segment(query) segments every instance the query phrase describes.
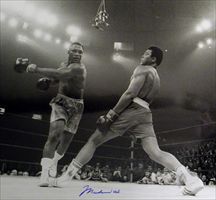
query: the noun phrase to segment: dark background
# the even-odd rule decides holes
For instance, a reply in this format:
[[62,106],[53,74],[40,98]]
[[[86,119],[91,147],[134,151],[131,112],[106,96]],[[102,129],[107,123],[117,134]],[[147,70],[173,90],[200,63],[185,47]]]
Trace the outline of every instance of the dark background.
[[[191,93],[211,103],[215,101],[215,40],[211,49],[208,48],[198,49],[197,44],[200,40],[204,41],[208,37],[215,39],[215,32],[214,27],[209,31],[200,34],[196,33],[195,28],[203,18],[209,19],[214,26],[215,19],[215,1],[192,0],[188,1],[170,0],[157,1],[145,0],[122,0],[115,1],[110,0],[106,1],[106,9],[109,14],[108,21],[110,25],[104,32],[99,31],[91,27],[90,22],[95,15],[100,2],[96,0],[80,1],[72,0],[74,1],[29,1],[39,8],[49,9],[50,11],[58,16],[59,20],[57,27],[49,28],[37,24],[33,21],[27,20],[30,25],[29,30],[22,30],[21,24],[14,28],[9,28],[6,22],[1,23],[1,85],[0,92],[2,104],[18,107],[17,105],[26,105],[21,108],[26,109],[28,103],[32,110],[32,105],[47,105],[47,102],[56,94],[56,90],[52,89],[46,93],[38,91],[35,87],[36,82],[39,76],[26,74],[18,74],[14,72],[13,65],[17,57],[28,57],[34,63],[42,67],[57,67],[67,56],[66,51],[52,42],[45,42],[35,38],[32,33],[34,28],[40,28],[49,32],[54,36],[58,36],[66,41],[70,39],[65,31],[65,27],[70,24],[80,27],[82,33],[78,40],[82,42],[85,46],[85,55],[83,61],[87,67],[88,71],[88,77],[85,97],[86,101],[86,110],[96,108],[101,104],[103,105],[115,102],[126,88],[132,71],[139,62],[139,58],[146,48],[153,44],[169,51],[165,52],[163,63],[158,69],[161,79],[161,91],[160,95],[156,101],[158,105],[171,103],[171,102],[183,104],[187,96]],[[132,44],[134,51],[123,51],[122,53],[125,58],[122,62],[114,62],[112,58],[114,42],[126,42]],[[34,45],[17,42],[15,37],[20,33],[24,33],[31,39],[35,41]],[[15,13],[8,12],[8,17],[12,16],[21,22],[27,21],[22,16]],[[166,99],[165,103],[162,99]]]

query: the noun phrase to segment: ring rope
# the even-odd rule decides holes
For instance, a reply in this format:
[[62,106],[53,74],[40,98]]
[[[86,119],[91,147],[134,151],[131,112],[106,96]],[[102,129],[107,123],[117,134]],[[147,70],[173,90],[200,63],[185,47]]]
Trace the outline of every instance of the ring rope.
[[[31,150],[41,151],[43,150],[42,148],[30,147],[26,146],[14,145],[10,144],[0,143],[0,146],[4,146],[8,147],[19,148]],[[103,158],[107,159],[118,160],[126,161],[129,159],[124,158],[120,158],[103,156],[95,155],[96,158]],[[68,152],[65,154],[71,155],[75,155],[73,156],[77,155],[77,153]]]
[[[162,131],[158,131],[155,133],[160,134],[174,132],[176,132],[189,129],[193,128],[206,126],[215,125],[216,123],[215,121],[211,122],[202,124],[197,124],[192,126],[188,126],[186,127],[173,129]],[[6,113],[12,116],[23,118],[29,119],[33,119],[32,118],[22,115],[11,113]],[[79,127],[80,130],[93,131],[95,131],[95,129],[94,129]],[[39,120],[45,123],[49,123],[49,121],[45,120]]]
[[5,162],[16,163],[20,164],[18,163],[23,164],[36,165],[40,165],[40,163],[34,162],[21,161],[15,160],[1,159],[0,158],[0,162]]
[[174,132],[176,132],[189,129],[193,128],[206,126],[215,125],[216,123],[216,122],[208,122],[210,123],[199,124],[191,126],[184,127],[182,128],[172,129],[164,131],[159,131],[156,133],[160,134]]
[[[1,130],[10,131],[12,131],[25,134],[29,135],[38,136],[44,137],[48,137],[47,135],[43,134],[38,134],[31,132],[20,130],[8,128],[0,127]],[[101,146],[111,148],[115,148],[125,150],[129,149],[126,147],[115,146],[111,145],[104,144]],[[75,139],[71,141],[74,142],[85,144],[87,142],[85,141]],[[14,133],[10,132],[8,132],[12,134]]]

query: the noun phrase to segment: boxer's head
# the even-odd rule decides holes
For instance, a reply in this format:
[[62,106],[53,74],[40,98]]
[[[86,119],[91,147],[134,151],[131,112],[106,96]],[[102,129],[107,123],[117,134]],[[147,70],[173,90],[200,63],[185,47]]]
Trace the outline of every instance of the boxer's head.
[[152,46],[148,48],[144,53],[141,58],[141,65],[154,65],[159,66],[162,61],[163,56],[163,52],[160,48],[153,46]]
[[148,170],[147,172],[146,170],[145,175],[147,178],[150,177],[151,174]]
[[71,44],[68,51],[68,56],[69,54],[68,60],[68,64],[75,63],[80,63],[82,58],[83,52],[84,49],[82,44],[78,42],[73,42],[75,43],[71,43]]

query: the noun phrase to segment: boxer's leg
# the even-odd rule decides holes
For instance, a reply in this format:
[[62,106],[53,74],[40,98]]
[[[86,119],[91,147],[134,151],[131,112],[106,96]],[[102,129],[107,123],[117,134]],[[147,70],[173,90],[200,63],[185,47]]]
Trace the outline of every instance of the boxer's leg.
[[73,139],[74,135],[74,134],[67,131],[63,131],[65,132],[61,135],[60,140],[60,142],[57,148],[56,153],[59,155],[64,155]]
[[169,153],[161,150],[158,145],[158,143],[156,137],[144,137],[146,138],[142,138],[142,146],[144,150],[148,155],[151,159],[169,169],[176,172],[176,173],[178,177],[182,177],[182,182],[186,185],[184,190],[184,194],[194,195],[203,188],[203,184],[201,180],[197,177],[193,177],[186,169],[176,158],[176,157]]
[[42,171],[39,186],[44,187],[48,186],[48,180],[49,170],[50,168],[53,164],[53,159],[55,150],[58,144],[60,139],[60,135],[62,134],[64,130],[65,120],[59,119],[61,120],[54,121],[50,123],[50,126],[49,135],[44,147],[43,153],[43,157],[41,160]]
[[58,120],[50,123],[50,126],[49,135],[44,147],[43,153],[43,157],[46,158],[51,158],[51,160],[54,156],[54,153],[57,146],[60,141],[60,138],[63,133],[64,130],[65,120],[61,119]]
[[96,149],[99,146],[107,141],[108,141],[119,136],[119,134],[111,131],[106,132],[108,133],[103,133],[96,129],[96,130],[93,134],[89,139],[88,141],[80,151],[76,157],[77,158],[73,159],[68,168],[65,174],[59,178],[58,178],[52,183],[54,186],[58,186],[61,187],[68,183],[73,177],[82,166],[89,162],[93,156]]
[[72,140],[74,136],[74,134],[66,131],[64,131],[64,132],[60,137],[60,141],[58,146],[54,154],[53,161],[53,163],[50,169],[49,175],[53,177],[56,177],[57,173],[57,168],[58,162],[64,155],[70,145]]
[[[72,108],[68,114],[67,122],[65,125],[64,129],[64,133],[62,134],[61,135],[59,144],[55,152],[53,160],[53,164],[50,170],[50,175],[53,177],[55,177],[57,173],[57,166],[58,162],[64,155],[70,145],[73,138],[77,131],[82,115],[84,107],[83,108],[83,103],[78,102],[78,103],[72,99],[68,98],[70,100],[71,104],[67,106],[73,106],[74,108],[73,110]],[[75,112],[74,114],[74,110],[78,110],[78,112]]]

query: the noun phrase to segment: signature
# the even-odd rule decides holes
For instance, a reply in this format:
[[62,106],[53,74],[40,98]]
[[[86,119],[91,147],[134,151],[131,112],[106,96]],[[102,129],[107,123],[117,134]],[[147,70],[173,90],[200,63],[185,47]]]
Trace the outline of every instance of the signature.
[[85,194],[90,194],[88,193],[93,194],[116,194],[120,193],[120,189],[112,189],[105,191],[101,190],[103,189],[95,190],[88,185],[87,185],[83,187],[84,190],[79,194],[79,198],[80,197]]

